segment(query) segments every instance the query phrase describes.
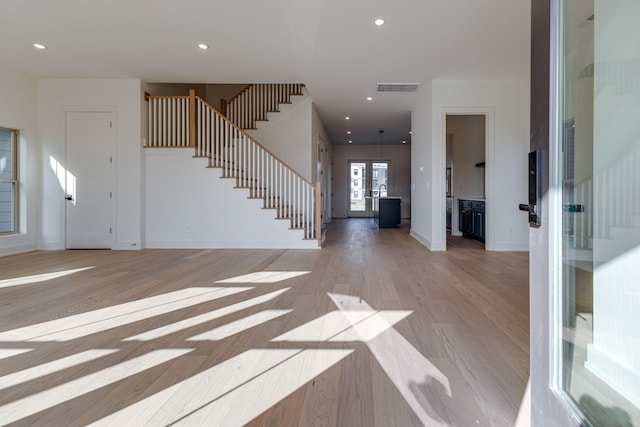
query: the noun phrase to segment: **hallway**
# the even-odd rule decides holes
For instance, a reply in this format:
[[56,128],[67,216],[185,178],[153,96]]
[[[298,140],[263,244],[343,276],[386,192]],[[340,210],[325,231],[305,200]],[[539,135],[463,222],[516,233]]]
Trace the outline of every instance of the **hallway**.
[[485,252],[483,246],[469,239],[449,238],[447,252],[432,253],[410,237],[408,225],[397,229],[375,229],[370,219],[333,220],[323,250],[173,250],[37,252],[0,258],[0,425],[149,425],[390,426],[435,425],[462,427],[474,425],[514,426],[529,374],[528,253]]

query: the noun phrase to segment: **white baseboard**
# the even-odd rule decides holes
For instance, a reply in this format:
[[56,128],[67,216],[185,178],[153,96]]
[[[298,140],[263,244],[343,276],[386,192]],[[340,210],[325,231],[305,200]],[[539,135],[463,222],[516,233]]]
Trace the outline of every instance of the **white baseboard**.
[[64,250],[66,249],[64,243],[60,242],[39,242],[38,245],[38,249],[41,250]]
[[412,237],[430,250],[435,252],[436,251],[445,251],[446,249],[443,243],[438,244],[431,241],[420,234],[411,228],[410,235]]
[[529,241],[523,242],[511,242],[495,242],[490,250],[495,251],[500,251],[521,252],[529,252]]
[[13,246],[0,247],[0,256],[7,256],[34,251],[38,249],[36,243],[27,243],[29,244],[11,245]]
[[138,242],[115,242],[113,246],[112,245],[112,250],[141,250],[141,244]]
[[317,240],[300,240],[300,242],[282,241],[276,241],[271,240],[267,241],[147,241],[145,247],[148,249],[320,249]]

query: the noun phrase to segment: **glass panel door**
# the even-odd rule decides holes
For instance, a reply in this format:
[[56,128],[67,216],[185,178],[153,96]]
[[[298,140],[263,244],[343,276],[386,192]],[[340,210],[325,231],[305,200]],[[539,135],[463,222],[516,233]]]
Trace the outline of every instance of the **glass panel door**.
[[369,193],[367,169],[367,162],[363,161],[353,162],[349,162],[350,180],[348,184],[349,190],[349,216],[358,217],[356,216],[368,217],[370,209],[367,197]]
[[637,19],[640,15],[640,3],[636,0],[565,0],[560,2],[559,17],[561,62],[557,130],[555,186],[562,191],[555,214],[560,224],[554,238],[559,254],[555,264],[559,266],[555,287],[558,304],[556,308],[557,330],[557,388],[591,424],[599,426],[640,426],[640,278],[640,111],[640,32]]
[[388,193],[388,162],[372,162],[372,195],[380,197],[387,197]]
[[349,161],[349,180],[348,184],[349,194],[349,206],[348,217],[371,217],[375,199],[381,197],[386,197],[389,193],[389,161],[377,161],[365,160],[363,161]]

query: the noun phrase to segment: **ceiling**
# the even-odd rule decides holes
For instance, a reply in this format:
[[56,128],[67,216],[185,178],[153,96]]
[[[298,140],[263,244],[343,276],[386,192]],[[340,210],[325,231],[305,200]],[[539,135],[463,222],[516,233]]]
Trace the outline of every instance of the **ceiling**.
[[[3,11],[0,15],[0,61],[6,66],[36,77],[53,78],[135,78],[154,83],[305,83],[333,143],[381,143],[379,130],[384,129],[383,143],[398,143],[409,138],[410,112],[417,99],[417,93],[376,93],[376,83],[427,83],[435,79],[521,79],[529,76],[530,0],[182,0],[2,0]],[[31,47],[35,41],[47,45],[46,51]],[[378,16],[385,19],[383,27],[372,23]],[[202,41],[211,48],[203,52],[196,46]]]

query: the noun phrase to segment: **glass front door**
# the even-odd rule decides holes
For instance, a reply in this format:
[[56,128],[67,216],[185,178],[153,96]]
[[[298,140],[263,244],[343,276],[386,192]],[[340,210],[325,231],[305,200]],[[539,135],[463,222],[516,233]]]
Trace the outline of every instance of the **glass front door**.
[[640,29],[637,22],[640,17],[640,3],[636,0],[564,0],[558,3],[556,22],[558,30],[558,74],[555,141],[551,141],[552,184],[557,190],[556,204],[551,213],[556,222],[553,239],[556,247],[554,290],[556,303],[555,312],[556,332],[555,357],[557,390],[581,416],[595,426],[625,426],[640,425],[640,230]]
[[365,160],[363,161],[349,161],[349,180],[348,184],[349,198],[349,217],[371,217],[375,198],[388,196],[389,180],[389,161],[377,161]]

